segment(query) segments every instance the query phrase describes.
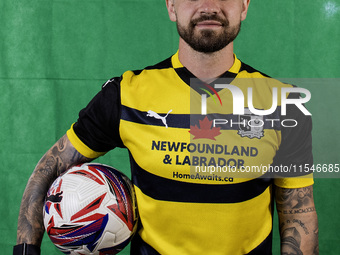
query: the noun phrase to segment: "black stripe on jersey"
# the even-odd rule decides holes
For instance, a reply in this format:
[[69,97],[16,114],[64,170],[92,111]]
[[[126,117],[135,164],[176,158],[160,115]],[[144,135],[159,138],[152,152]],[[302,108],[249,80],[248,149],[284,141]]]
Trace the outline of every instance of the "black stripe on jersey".
[[[121,119],[132,122],[142,124],[157,126],[165,126],[161,119],[157,119],[151,116],[147,116],[148,114],[147,112],[141,111],[122,105],[121,118]],[[190,115],[186,114],[169,114],[166,119],[168,127],[183,128],[187,129],[190,128]],[[167,114],[167,113],[156,113],[162,116],[168,115]]]
[[[215,113],[215,114],[202,115],[198,114],[169,114],[166,118],[167,127],[190,129],[190,126],[195,126],[196,124],[199,128],[199,121],[204,119],[206,115],[211,122],[214,119],[219,119],[220,121],[227,120],[229,123],[221,125],[215,125],[222,130],[240,130],[240,126],[236,123],[240,123],[240,116],[231,114],[219,114]],[[156,126],[165,126],[161,119],[157,119],[151,116],[147,116],[148,114],[147,112],[138,110],[122,105],[121,110],[121,119],[135,123]],[[268,129],[281,130],[280,121],[272,121],[280,119],[281,106],[278,106],[274,113],[263,117],[263,128]],[[163,117],[168,113],[156,113]],[[253,126],[257,124],[252,123]]]
[[172,66],[171,57],[168,58],[154,65],[146,67],[145,69],[149,70],[156,69],[161,69],[172,68]]
[[[178,75],[186,84],[190,86],[194,89],[196,90],[197,89],[196,86],[191,86],[191,83],[192,79],[197,79],[197,80],[199,79],[186,68],[184,67],[180,67],[182,68],[175,68],[175,70]],[[224,78],[230,79],[230,83],[237,75],[236,73],[232,73],[228,71],[224,73],[218,78],[226,79]],[[201,91],[197,90],[198,93],[201,93]],[[221,89],[217,89],[217,91],[219,90]],[[213,84],[212,82],[211,84]]]
[[195,77],[187,68],[183,67],[181,68],[176,68],[175,70],[177,74],[186,84],[190,86],[190,80]]
[[[205,88],[206,90],[206,83],[205,83],[197,78],[193,78],[195,79],[190,79],[190,87],[195,90],[199,95],[207,93],[202,90],[202,88]],[[229,78],[231,77],[225,78],[227,77],[221,77],[208,84],[209,85],[214,88],[216,92],[223,90],[223,88],[215,88],[215,84],[231,84],[235,77]],[[208,95],[207,95],[208,97],[210,96]]]
[[257,72],[264,76],[265,77],[272,78],[266,74],[263,73],[244,63],[242,61],[241,63],[241,67],[239,72],[244,71],[245,71],[249,73],[253,73]]
[[246,254],[248,255],[272,255],[272,232],[271,232],[264,241],[260,244],[254,249],[250,252]]
[[138,233],[136,233],[131,242],[130,254],[135,255],[158,255],[161,254],[157,252],[153,247],[148,244],[142,239]]
[[220,184],[216,185],[210,184],[202,184],[182,182],[161,177],[150,173],[141,168],[134,160],[131,155],[132,180],[133,182],[145,195],[157,200],[178,202],[201,203],[237,203],[246,201],[256,197],[263,193],[272,183],[272,179],[268,178],[259,178],[241,183],[233,184]]
[[147,70],[162,69],[172,68],[171,58],[172,57],[168,58],[157,64],[150,66],[147,67],[143,69],[139,70],[135,70],[132,72],[136,75],[139,75],[143,70]]

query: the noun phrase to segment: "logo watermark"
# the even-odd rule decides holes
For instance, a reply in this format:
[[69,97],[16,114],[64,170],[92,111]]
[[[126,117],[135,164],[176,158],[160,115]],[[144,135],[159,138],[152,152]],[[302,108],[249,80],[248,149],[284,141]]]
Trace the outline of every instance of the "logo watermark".
[[[310,91],[304,88],[292,87],[281,87],[281,115],[286,116],[287,112],[287,105],[295,105],[304,115],[308,116],[312,115],[306,108],[303,104],[307,103],[311,99],[311,95]],[[245,110],[245,96],[242,90],[235,85],[227,84],[215,84],[214,87],[216,89],[227,89],[231,92],[233,101],[233,115],[243,115]],[[248,86],[247,91],[247,102],[248,108],[251,113],[255,115],[269,115],[275,112],[278,106],[278,87],[272,87],[272,106],[268,109],[255,109],[253,102],[253,88]],[[207,115],[207,94],[202,94],[201,99],[201,115]],[[306,97],[295,98],[297,99],[286,97],[291,93],[295,93],[304,94]]]

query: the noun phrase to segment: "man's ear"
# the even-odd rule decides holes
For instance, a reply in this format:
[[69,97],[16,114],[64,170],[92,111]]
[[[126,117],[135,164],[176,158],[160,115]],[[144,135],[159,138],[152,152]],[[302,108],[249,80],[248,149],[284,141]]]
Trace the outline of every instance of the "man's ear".
[[176,22],[177,21],[176,16],[174,4],[174,0],[166,0],[166,4],[170,20],[174,22]]
[[245,20],[247,15],[248,8],[250,3],[250,0],[243,0],[243,4],[242,2],[243,7],[242,7],[243,9],[241,15],[241,21]]

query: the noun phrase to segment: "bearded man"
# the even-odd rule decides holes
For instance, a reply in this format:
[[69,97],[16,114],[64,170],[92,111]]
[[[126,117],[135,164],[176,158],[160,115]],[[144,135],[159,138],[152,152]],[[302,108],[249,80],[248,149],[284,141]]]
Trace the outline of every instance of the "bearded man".
[[[117,147],[127,148],[130,152],[132,179],[136,194],[141,224],[131,243],[131,254],[230,254],[234,255],[249,254],[272,254],[272,236],[273,202],[275,196],[280,225],[282,254],[318,254],[318,225],[313,198],[313,177],[302,174],[287,176],[281,173],[276,176],[263,173],[252,176],[241,176],[242,171],[252,166],[295,166],[312,164],[311,119],[296,108],[288,107],[286,118],[298,120],[298,126],[288,129],[268,119],[283,120],[279,107],[269,116],[252,114],[249,103],[244,105],[244,114],[233,115],[233,94],[229,92],[236,87],[244,94],[252,88],[253,105],[258,111],[270,108],[274,88],[293,88],[272,79],[239,60],[233,52],[233,42],[240,30],[241,23],[246,17],[250,0],[165,0],[170,20],[176,22],[179,35],[179,49],[174,55],[158,64],[136,71],[127,71],[122,76],[109,79],[85,109],[81,111],[78,119],[67,132],[41,159],[32,174],[23,196],[18,225],[18,236],[14,254],[38,254],[44,230],[42,216],[44,196],[53,180],[73,165],[90,161]],[[231,169],[236,171],[202,174],[195,166],[212,166],[218,163],[222,169]]]

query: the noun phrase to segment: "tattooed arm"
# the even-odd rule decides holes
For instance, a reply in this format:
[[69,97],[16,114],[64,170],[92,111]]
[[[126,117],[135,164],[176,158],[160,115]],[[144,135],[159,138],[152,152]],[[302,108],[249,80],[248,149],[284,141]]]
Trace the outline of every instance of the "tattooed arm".
[[281,242],[281,255],[315,255],[319,254],[318,241],[318,223],[313,196],[313,186],[309,186],[304,188],[288,189],[276,187],[276,200],[277,210],[279,218]]
[[91,161],[92,159],[87,158],[78,153],[72,145],[66,135],[65,135],[57,141],[55,145],[48,150],[38,163],[31,176],[30,177],[23,195],[19,215],[17,233],[17,244],[24,243],[40,246],[44,234],[43,215],[43,208],[44,198],[49,187],[56,178],[70,167],[77,164]]

